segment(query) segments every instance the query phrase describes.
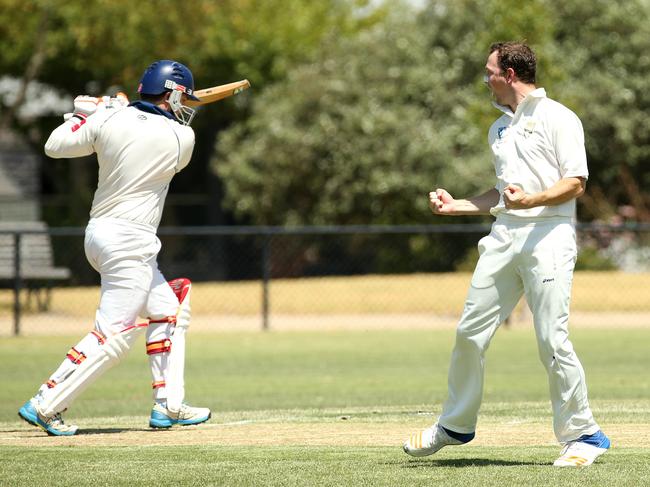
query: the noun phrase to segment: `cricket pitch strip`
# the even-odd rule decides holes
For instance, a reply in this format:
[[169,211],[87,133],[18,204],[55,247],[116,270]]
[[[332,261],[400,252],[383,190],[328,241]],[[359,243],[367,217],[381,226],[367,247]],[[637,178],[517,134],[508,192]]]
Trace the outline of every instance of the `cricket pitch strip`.
[[[80,427],[79,434],[69,437],[48,437],[44,431],[22,422],[0,423],[0,446],[15,446],[28,448],[46,446],[176,446],[212,445],[217,446],[298,446],[393,447],[400,449],[403,442],[411,435],[430,424],[422,421],[399,422],[363,421],[342,417],[335,421],[317,422],[267,421],[249,420],[220,422],[217,417],[202,425],[172,428],[167,430],[155,430],[147,427],[146,418],[142,418],[142,426],[134,426],[134,418],[113,418],[113,424],[108,426],[106,417],[99,424],[93,417],[77,421]],[[466,447],[552,446],[557,444],[549,424],[533,423],[503,422],[487,422],[478,426],[476,438]],[[603,426],[614,447],[628,447],[641,448],[650,447],[650,424],[617,423]]]

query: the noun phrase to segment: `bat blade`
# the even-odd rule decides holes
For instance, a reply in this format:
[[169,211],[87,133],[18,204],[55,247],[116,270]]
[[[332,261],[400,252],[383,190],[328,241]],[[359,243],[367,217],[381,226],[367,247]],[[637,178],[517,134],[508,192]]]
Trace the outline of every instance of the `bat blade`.
[[191,107],[200,106],[205,104],[212,103],[230,96],[235,95],[251,86],[248,80],[245,79],[240,81],[235,82],[195,91],[193,94],[200,99],[200,101],[186,100],[184,104]]

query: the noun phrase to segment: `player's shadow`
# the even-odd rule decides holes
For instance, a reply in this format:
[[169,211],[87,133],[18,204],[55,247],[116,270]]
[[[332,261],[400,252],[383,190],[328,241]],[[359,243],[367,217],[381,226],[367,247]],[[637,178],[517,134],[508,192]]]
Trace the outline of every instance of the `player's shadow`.
[[546,464],[543,462],[519,461],[495,459],[475,458],[464,458],[460,459],[444,459],[428,460],[424,461],[420,460],[409,460],[407,464],[402,465],[403,468],[429,468],[436,467],[459,468],[476,467],[499,466],[541,466]]
[[142,428],[94,428],[92,429],[82,429],[78,430],[76,436],[90,435],[103,434],[114,434],[136,432],[149,432],[153,430]]

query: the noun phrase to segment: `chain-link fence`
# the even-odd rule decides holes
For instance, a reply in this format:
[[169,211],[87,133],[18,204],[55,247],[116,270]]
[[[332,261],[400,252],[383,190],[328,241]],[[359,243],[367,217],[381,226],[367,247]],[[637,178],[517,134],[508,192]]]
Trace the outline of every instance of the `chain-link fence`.
[[[163,247],[158,259],[160,268],[167,278],[188,277],[194,282],[192,295],[193,327],[201,330],[333,327],[422,327],[453,326],[460,314],[477,255],[476,242],[489,231],[489,224],[453,224],[449,225],[309,227],[292,228],[266,227],[163,227],[158,230]],[[0,228],[0,335],[78,333],[92,327],[99,296],[99,277],[86,261],[83,246],[83,228],[15,229]],[[630,326],[650,326],[650,225],[639,224],[613,225],[578,225],[580,249],[572,297],[572,323],[577,325]],[[512,315],[510,323],[528,323],[531,316],[522,302]]]

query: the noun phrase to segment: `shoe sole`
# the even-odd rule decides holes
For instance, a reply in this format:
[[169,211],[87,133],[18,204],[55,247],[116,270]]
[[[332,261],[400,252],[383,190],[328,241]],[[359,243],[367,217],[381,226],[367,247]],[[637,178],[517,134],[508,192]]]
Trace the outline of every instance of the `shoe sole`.
[[45,426],[44,426],[39,423],[39,426],[50,436],[73,436],[77,434],[78,430],[75,430],[71,432],[60,432],[55,430],[49,429]]
[[50,429],[45,425],[40,422],[37,417],[35,417],[27,412],[24,407],[19,410],[18,415],[19,417],[31,425],[42,429],[50,436],[72,436],[76,434],[78,430],[74,430],[73,432],[65,432],[65,433]]
[[178,421],[177,425],[178,424],[184,426],[197,425],[203,423],[207,421],[211,418],[211,413],[206,417],[202,418],[199,420],[184,420]]
[[73,432],[68,432],[64,433],[49,429],[38,421],[39,420],[34,421],[28,416],[19,411],[18,415],[22,419],[31,425],[40,428],[46,432],[50,436],[72,436],[76,434],[77,430]]
[[410,449],[405,445],[403,445],[403,450],[407,455],[418,458],[432,455],[441,449],[443,448],[441,447],[440,449],[436,450],[429,450],[417,449],[419,450]]
[[609,448],[606,448],[596,454],[591,461],[591,462],[583,457],[579,457],[579,460],[586,460],[580,463],[576,457],[576,461],[572,463],[571,462],[563,463],[553,463],[553,467],[566,468],[577,468],[586,467],[591,465],[595,463],[598,458],[609,450]]
[[427,448],[420,446],[423,442],[422,435],[425,432],[423,431],[411,437],[408,441],[403,444],[403,450],[407,455],[418,458],[419,457],[424,457],[432,455],[436,453],[446,446],[456,446],[469,443],[474,438],[473,434],[469,440],[463,442],[454,438],[450,438],[449,441],[437,446],[431,446]]
[[168,429],[175,425],[187,426],[196,425],[203,423],[207,421],[211,418],[211,413],[206,417],[202,418],[199,420],[150,420],[149,425],[151,428],[158,429]]

